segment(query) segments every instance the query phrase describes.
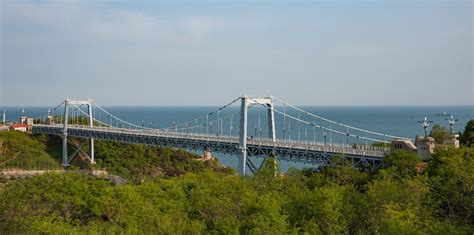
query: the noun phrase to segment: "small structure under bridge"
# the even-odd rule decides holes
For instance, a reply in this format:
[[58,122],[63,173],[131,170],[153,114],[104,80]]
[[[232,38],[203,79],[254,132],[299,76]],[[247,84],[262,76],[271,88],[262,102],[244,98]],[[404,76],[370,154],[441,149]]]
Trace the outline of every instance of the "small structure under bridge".
[[[32,128],[33,133],[42,133],[61,136],[63,140],[63,152],[62,165],[67,166],[73,158],[79,154],[86,155],[91,164],[95,164],[94,155],[94,139],[114,141],[184,149],[196,151],[208,151],[238,156],[238,170],[240,174],[247,175],[249,169],[253,172],[259,168],[251,161],[250,157],[271,157],[277,159],[312,164],[319,166],[331,166],[343,161],[355,168],[368,169],[377,169],[382,165],[383,159],[388,153],[389,148],[379,147],[373,147],[368,144],[374,142],[389,143],[394,139],[406,141],[410,139],[367,130],[337,122],[306,111],[274,97],[254,98],[247,96],[241,96],[229,103],[210,112],[189,121],[164,128],[153,128],[126,121],[109,112],[90,99],[86,100],[77,100],[67,99],[44,115],[36,120]],[[82,143],[77,144],[76,148],[70,155],[68,149],[68,137],[74,137],[83,139]],[[249,114],[255,107],[259,107],[258,118],[253,122],[254,130],[250,135]],[[86,145],[90,146],[88,154],[81,149]],[[265,115],[260,115],[262,109]]]

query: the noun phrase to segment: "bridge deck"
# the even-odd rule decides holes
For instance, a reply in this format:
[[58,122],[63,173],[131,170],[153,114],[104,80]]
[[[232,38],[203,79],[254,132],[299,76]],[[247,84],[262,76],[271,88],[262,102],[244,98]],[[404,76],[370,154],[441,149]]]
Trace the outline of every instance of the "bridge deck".
[[[68,125],[68,136],[87,138],[92,138],[132,143],[139,143],[160,146],[173,147],[197,150],[201,150],[208,149],[226,154],[237,154],[241,152],[238,137],[186,133],[156,130],[148,130],[126,129],[102,127],[91,127],[79,125]],[[321,164],[331,164],[329,157],[337,155],[343,156],[352,162],[352,164],[367,164],[367,160],[371,162],[372,167],[377,168],[388,151],[387,149],[361,146],[354,147],[327,146],[320,144],[284,141],[280,140],[273,142],[267,139],[249,139],[247,143],[247,150],[250,156],[267,156],[272,153],[276,154],[278,158],[306,163]],[[62,125],[51,125],[35,124],[33,127],[33,133],[42,133],[59,135],[63,134],[63,129]]]

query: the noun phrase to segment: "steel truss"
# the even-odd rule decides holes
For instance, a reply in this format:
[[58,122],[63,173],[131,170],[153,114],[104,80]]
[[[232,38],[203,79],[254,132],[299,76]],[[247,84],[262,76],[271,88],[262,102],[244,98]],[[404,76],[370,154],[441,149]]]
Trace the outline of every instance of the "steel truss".
[[89,139],[83,139],[83,141],[79,144],[78,144],[73,141],[69,139],[67,141],[75,147],[75,151],[67,158],[67,161],[65,165],[69,165],[69,163],[73,160],[76,155],[81,154],[84,156],[93,164],[95,163],[94,159],[92,159],[90,155],[82,150],[82,147],[91,140]]
[[[152,133],[123,130],[119,131],[112,129],[89,128],[68,126],[68,136],[86,139],[97,139],[127,143],[143,144],[156,146],[177,148],[195,151],[203,151],[208,150],[219,153],[237,155],[243,153],[238,140],[230,139],[219,140],[219,138],[184,136],[169,136]],[[269,156],[275,156],[275,159],[321,166],[333,166],[343,164],[349,165],[355,168],[373,170],[380,168],[382,165],[383,156],[374,156],[366,155],[362,152],[355,154],[348,154],[335,151],[321,151],[317,149],[301,148],[295,148],[290,145],[283,145],[271,144],[263,145],[250,143],[247,144],[247,156],[254,157],[265,158]],[[41,125],[34,125],[32,129],[33,133],[41,134],[42,133],[61,136],[63,131],[61,127],[57,126]],[[246,164],[252,172],[261,167],[257,167],[247,158]]]

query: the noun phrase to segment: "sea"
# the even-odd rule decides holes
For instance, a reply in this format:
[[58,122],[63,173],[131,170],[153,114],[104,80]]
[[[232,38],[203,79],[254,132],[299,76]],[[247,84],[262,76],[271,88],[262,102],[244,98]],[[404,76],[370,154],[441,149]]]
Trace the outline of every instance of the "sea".
[[[424,130],[420,122],[426,117],[431,121],[429,130],[433,125],[438,124],[449,130],[448,120],[451,115],[457,120],[453,128],[453,132],[462,131],[469,120],[474,119],[474,105],[472,106],[357,106],[346,107],[340,106],[332,107],[304,106],[299,108],[316,115],[340,123],[375,132],[414,139],[418,135],[424,135]],[[111,106],[103,108],[121,119],[137,125],[154,128],[165,128],[189,121],[212,112],[210,119],[217,118],[215,112],[218,107],[126,107]],[[324,135],[324,131],[313,126],[301,123],[276,113],[275,118],[275,125],[277,138],[283,138],[287,140],[312,142],[338,144],[357,143],[364,144],[366,140],[351,139],[344,135],[326,133],[326,139]],[[213,124],[212,130],[198,130],[202,132],[207,131],[222,135],[238,135],[240,115],[231,115],[239,111],[239,107],[232,106],[220,112],[220,118],[228,116],[228,120]],[[267,138],[267,113],[264,108],[258,107],[249,110],[248,119],[248,134],[250,138]],[[39,117],[47,113],[49,107],[5,107],[7,121],[18,121],[23,111],[26,116],[33,117]],[[352,132],[346,128],[325,122],[286,107],[275,107],[280,111],[297,118],[303,119],[310,123],[344,132],[363,136],[366,134]],[[230,167],[237,168],[237,157],[233,155],[225,155],[213,153],[214,157],[218,158],[221,163]],[[301,168],[314,167],[300,163],[281,161],[280,170],[285,171],[292,167]],[[383,136],[366,136],[370,137],[376,137],[382,140],[391,139]],[[257,166],[263,159],[252,159]]]

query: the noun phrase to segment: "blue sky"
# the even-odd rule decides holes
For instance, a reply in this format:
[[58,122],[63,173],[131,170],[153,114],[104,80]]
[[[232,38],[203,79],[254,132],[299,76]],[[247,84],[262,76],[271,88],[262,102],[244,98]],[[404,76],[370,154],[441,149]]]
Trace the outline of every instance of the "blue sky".
[[104,105],[220,105],[240,95],[263,96],[272,95],[299,105],[459,105],[474,104],[473,63],[473,2],[457,0],[444,1],[424,0],[347,1],[343,0],[311,1],[81,1],[6,1],[0,1],[1,17],[0,105],[52,105],[66,98],[91,98]]

